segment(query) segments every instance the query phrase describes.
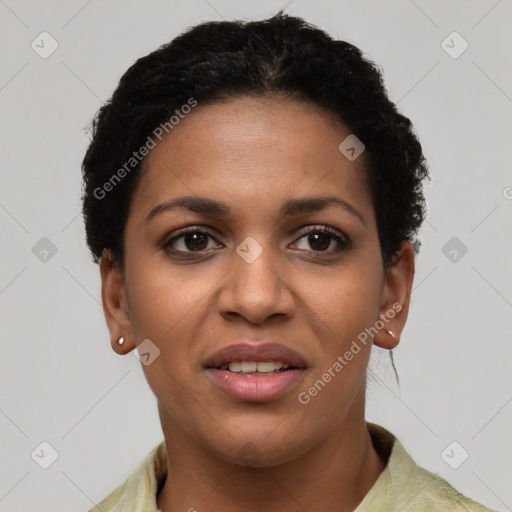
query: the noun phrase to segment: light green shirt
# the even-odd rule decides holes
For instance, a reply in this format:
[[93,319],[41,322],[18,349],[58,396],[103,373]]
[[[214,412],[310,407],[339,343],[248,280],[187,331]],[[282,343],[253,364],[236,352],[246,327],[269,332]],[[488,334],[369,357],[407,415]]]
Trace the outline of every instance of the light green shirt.
[[[417,466],[399,441],[384,428],[368,422],[368,429],[376,450],[387,462],[385,469],[354,512],[479,512],[493,512],[492,510],[462,495],[443,479],[424,469]],[[167,461],[165,441],[161,441],[144,459],[126,481],[89,512],[160,512],[156,505],[157,494],[164,485],[167,474]]]

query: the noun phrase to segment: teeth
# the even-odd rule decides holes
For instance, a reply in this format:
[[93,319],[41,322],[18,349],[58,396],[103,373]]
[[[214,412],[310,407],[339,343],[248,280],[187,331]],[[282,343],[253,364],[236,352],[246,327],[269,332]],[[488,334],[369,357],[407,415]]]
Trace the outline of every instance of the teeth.
[[241,363],[239,362],[231,362],[228,367],[230,372],[240,372],[241,370]]
[[257,368],[257,363],[255,362],[242,362],[240,363],[241,367],[241,371],[244,372],[255,372]]
[[283,369],[289,368],[289,365],[284,363],[275,361],[262,362],[246,361],[241,362],[230,362],[227,367],[231,372],[236,373],[241,373],[239,372],[248,373],[258,372],[263,373],[269,373]]
[[257,371],[260,372],[266,373],[271,372],[277,369],[274,364],[274,362],[258,362],[257,365]]

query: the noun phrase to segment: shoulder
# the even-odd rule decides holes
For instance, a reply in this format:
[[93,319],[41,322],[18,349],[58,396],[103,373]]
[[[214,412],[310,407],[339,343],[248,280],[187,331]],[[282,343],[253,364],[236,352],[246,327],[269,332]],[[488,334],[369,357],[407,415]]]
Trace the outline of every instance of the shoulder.
[[167,475],[167,462],[165,440],[154,447],[151,451],[142,461],[124,483],[115,489],[92,509],[88,512],[157,512],[156,501],[157,494]]
[[460,493],[444,479],[416,465],[401,443],[390,433],[382,427],[372,424],[367,425],[376,450],[387,459],[387,465],[367,495],[358,507],[355,512],[367,512],[371,510],[414,512],[448,511],[453,512],[493,512],[489,508]]
[[[407,497],[407,503],[401,504],[399,510],[423,512],[434,510],[439,511],[466,512],[492,512],[490,509],[457,491],[454,487],[441,477],[415,465],[415,469],[411,471],[410,476],[401,475]],[[401,449],[405,451],[400,444]]]

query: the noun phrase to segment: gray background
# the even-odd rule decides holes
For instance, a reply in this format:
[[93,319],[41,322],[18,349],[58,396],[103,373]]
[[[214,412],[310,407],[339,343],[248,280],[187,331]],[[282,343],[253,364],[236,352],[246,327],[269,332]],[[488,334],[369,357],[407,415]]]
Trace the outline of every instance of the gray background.
[[[155,400],[144,379],[139,361],[131,354],[120,358],[111,350],[101,308],[99,272],[86,251],[80,211],[80,166],[88,141],[86,126],[131,62],[168,41],[190,25],[207,20],[269,17],[285,4],[281,1],[238,2],[223,0],[154,1],[45,1],[0,0],[1,73],[0,80],[2,186],[0,190],[1,260],[0,270],[1,344],[0,377],[0,511],[86,511],[123,481],[142,459],[162,438]],[[415,125],[430,164],[432,180],[426,187],[428,220],[420,234],[423,245],[419,257],[410,318],[395,356],[402,388],[395,384],[387,359],[375,354],[368,393],[368,418],[394,431],[418,464],[443,477],[462,492],[502,512],[512,508],[512,391],[511,380],[512,274],[510,265],[512,224],[511,125],[512,97],[511,1],[296,1],[288,2],[287,13],[296,14],[353,43],[382,66],[391,97]],[[45,60],[30,45],[46,30],[60,46]],[[461,50],[461,39],[444,39],[456,30],[470,45],[457,59],[447,53]],[[50,450],[39,445],[46,440],[59,454],[48,470],[37,465],[49,461]],[[448,458],[440,455],[452,441],[458,442]],[[456,469],[449,467],[460,461],[465,449],[470,457]]]

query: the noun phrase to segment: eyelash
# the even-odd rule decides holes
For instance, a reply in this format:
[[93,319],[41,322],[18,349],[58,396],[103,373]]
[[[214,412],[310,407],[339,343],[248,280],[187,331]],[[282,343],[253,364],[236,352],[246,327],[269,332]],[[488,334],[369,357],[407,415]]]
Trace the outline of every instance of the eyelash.
[[[324,251],[316,251],[312,249],[307,252],[309,252],[321,256],[332,256],[348,249],[350,245],[350,240],[345,235],[341,235],[327,226],[311,226],[302,231],[298,238],[292,243],[295,243],[301,240],[310,234],[319,233],[327,235],[337,242],[337,246],[334,250]],[[204,234],[215,240],[215,236],[206,228],[201,226],[192,226],[180,229],[171,239],[164,243],[164,249],[175,254],[205,254],[205,251],[185,251],[170,249],[170,246],[175,242],[188,234],[199,233]]]

